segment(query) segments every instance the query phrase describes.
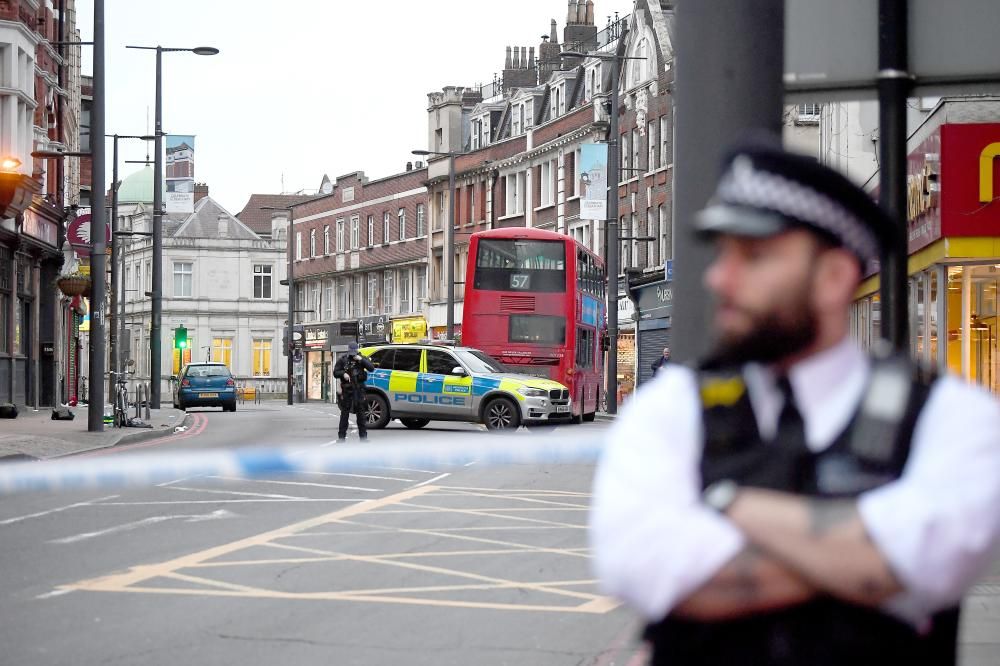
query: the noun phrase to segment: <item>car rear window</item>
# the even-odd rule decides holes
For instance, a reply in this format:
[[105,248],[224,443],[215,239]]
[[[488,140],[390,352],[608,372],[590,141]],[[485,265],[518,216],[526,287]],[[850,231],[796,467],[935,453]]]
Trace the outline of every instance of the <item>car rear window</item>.
[[225,365],[209,365],[207,366],[189,366],[186,375],[188,377],[215,377],[230,376],[230,371]]

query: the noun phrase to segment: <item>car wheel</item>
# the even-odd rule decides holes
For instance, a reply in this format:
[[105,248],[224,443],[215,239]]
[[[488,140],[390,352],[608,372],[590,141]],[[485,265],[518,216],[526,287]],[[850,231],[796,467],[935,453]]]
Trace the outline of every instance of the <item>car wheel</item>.
[[584,422],[591,422],[595,421],[596,416],[596,412],[592,412],[588,413],[584,413],[582,418]]
[[422,428],[427,425],[430,421],[429,419],[419,418],[401,418],[400,420],[402,424],[406,427],[410,429],[418,429]]
[[497,430],[516,429],[520,424],[520,415],[518,407],[509,398],[494,398],[486,404],[483,414],[483,420],[488,430]]
[[177,406],[176,404],[177,409],[181,410],[182,411],[186,411],[187,408],[182,401],[178,401]]
[[364,413],[365,411],[367,429],[381,429],[385,427],[390,420],[389,406],[385,398],[376,393],[370,393],[366,395]]
[[233,403],[228,403],[223,405],[224,412],[225,411],[232,412],[236,412],[237,408],[235,401],[231,402]]

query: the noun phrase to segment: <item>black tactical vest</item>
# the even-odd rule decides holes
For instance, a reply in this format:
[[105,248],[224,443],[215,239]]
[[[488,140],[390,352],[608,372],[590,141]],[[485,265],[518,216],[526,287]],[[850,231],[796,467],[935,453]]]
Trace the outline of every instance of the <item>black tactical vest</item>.
[[[842,434],[825,451],[795,450],[762,441],[740,371],[703,370],[699,373],[705,438],[701,467],[704,486],[728,478],[742,485],[826,498],[851,497],[899,478],[905,465],[916,420],[929,394],[934,377],[900,358],[875,359],[870,381],[856,413]],[[733,620],[700,623],[671,616],[646,628],[646,638],[653,642],[653,666],[858,666],[896,664],[937,666],[954,664],[958,609],[937,614],[929,633],[919,635],[911,626],[875,610],[825,596],[794,607]]]

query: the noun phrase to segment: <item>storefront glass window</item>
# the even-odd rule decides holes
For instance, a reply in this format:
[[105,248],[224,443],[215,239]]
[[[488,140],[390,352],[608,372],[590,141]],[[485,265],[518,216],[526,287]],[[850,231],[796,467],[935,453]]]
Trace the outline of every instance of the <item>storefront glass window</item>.
[[930,270],[927,276],[928,285],[927,292],[927,306],[925,313],[928,323],[929,350],[924,359],[932,364],[936,364],[938,356],[938,305],[939,301],[938,294],[938,271],[936,267]]
[[957,373],[962,373],[962,287],[964,268],[951,266],[947,270],[946,325],[947,342],[946,361],[948,370]]

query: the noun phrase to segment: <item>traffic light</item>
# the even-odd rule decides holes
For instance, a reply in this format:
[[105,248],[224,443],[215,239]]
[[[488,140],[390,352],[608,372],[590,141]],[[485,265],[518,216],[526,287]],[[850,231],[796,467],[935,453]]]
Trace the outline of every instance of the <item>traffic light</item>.
[[174,349],[183,350],[188,347],[188,333],[186,328],[182,326],[175,329],[174,340]]

